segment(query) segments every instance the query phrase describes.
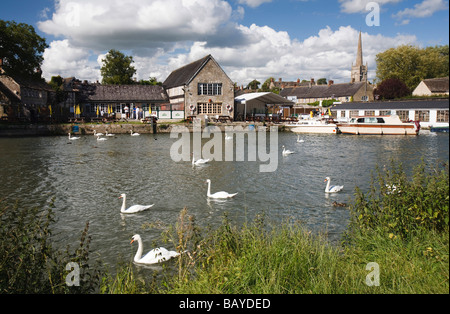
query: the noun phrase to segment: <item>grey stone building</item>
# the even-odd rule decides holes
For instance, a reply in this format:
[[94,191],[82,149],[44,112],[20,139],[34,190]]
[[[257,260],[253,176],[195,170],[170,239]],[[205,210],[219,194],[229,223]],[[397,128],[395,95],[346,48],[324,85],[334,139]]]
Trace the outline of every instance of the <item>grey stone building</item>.
[[209,117],[226,115],[232,117],[234,108],[234,85],[232,81],[212,56],[210,55],[180,68],[172,72],[163,84],[169,97],[170,104],[184,110],[186,117],[191,116]]

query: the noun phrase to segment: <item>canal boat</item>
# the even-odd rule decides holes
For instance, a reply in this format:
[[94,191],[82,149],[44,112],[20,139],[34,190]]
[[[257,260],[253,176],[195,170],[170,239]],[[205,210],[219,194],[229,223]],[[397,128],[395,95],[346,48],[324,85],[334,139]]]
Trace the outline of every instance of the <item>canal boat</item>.
[[362,116],[354,117],[347,123],[337,123],[340,132],[344,134],[364,135],[368,135],[372,134],[377,135],[418,135],[420,130],[420,124],[418,121],[414,122],[402,122],[397,115],[393,115],[389,116]]
[[327,119],[314,118],[308,119],[301,120],[295,124],[289,125],[285,125],[290,127],[292,132],[297,133],[307,133],[330,134],[337,134],[338,130],[337,126],[333,119]]

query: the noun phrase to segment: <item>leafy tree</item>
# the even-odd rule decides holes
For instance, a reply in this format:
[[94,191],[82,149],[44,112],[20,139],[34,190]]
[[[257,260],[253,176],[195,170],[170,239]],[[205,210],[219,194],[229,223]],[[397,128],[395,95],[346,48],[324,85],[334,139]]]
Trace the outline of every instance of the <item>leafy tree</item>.
[[392,99],[404,97],[410,95],[411,92],[406,85],[406,84],[399,79],[395,78],[389,78],[380,83],[374,91],[374,95],[378,95],[382,99]]
[[162,82],[159,82],[156,77],[150,77],[149,80],[141,80],[137,83],[140,85],[151,85],[156,86],[154,85],[162,86]]
[[3,59],[3,68],[6,75],[15,76],[20,76],[26,78],[41,78],[40,68],[43,61],[43,52],[48,46],[45,39],[36,34],[35,29],[30,25],[22,23],[17,23],[13,21],[8,21],[0,20],[0,58]]
[[428,47],[424,49],[410,45],[403,45],[396,48],[392,48],[378,54],[376,58],[377,64],[377,81],[381,82],[389,78],[397,78],[404,82],[410,90],[414,90],[422,80],[430,78],[444,77],[449,75],[449,45],[444,46]]
[[320,78],[317,82],[318,85],[327,85],[327,79],[325,78]]
[[260,81],[254,80],[252,81],[248,84],[247,89],[256,90],[258,89],[260,84],[262,83],[258,82]]
[[272,77],[270,77],[263,83],[260,90],[258,91],[263,92],[271,92],[277,94],[281,93],[280,92],[280,89],[278,87],[270,88],[271,81],[275,79]]
[[132,78],[136,72],[136,69],[132,66],[133,60],[132,56],[125,56],[122,52],[112,49],[111,49],[106,56],[106,58],[102,60],[103,64],[101,70],[101,74],[103,78],[102,83],[108,85],[122,85],[133,84],[134,82]]

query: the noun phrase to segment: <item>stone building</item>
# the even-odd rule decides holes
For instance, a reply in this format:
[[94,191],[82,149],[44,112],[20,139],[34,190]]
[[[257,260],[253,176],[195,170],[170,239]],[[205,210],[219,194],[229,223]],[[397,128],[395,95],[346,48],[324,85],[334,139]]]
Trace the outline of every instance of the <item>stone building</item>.
[[185,116],[198,116],[202,117],[211,116],[221,116],[219,115],[233,116],[234,102],[234,84],[224,71],[212,56],[210,55],[180,68],[172,72],[163,84],[169,97],[171,106],[177,106],[185,112]]

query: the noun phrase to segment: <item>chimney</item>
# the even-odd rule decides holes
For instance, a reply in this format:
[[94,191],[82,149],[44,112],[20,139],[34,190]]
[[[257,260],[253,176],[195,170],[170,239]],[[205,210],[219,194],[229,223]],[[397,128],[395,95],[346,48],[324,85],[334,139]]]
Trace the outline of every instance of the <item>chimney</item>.
[[328,82],[328,86],[330,86],[334,84],[334,81],[333,80],[329,80]]
[[315,81],[313,77],[312,79],[311,77],[310,84],[309,83],[310,87],[314,86],[315,85]]
[[297,79],[297,84],[300,84],[300,78]]
[[281,83],[282,82],[282,78],[279,78],[279,82]]

